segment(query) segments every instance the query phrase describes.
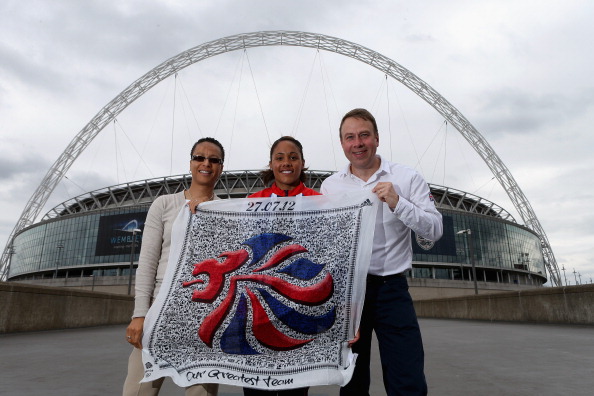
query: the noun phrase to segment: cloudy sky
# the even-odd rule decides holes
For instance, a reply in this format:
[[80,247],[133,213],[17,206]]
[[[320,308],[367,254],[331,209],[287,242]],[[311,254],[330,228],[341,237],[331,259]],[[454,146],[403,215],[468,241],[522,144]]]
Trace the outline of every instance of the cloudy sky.
[[[530,202],[549,239],[560,269],[572,285],[579,272],[582,283],[590,283],[594,275],[594,211],[587,206],[593,201],[594,150],[594,56],[592,52],[594,5],[590,0],[538,1],[525,0],[329,1],[173,1],[59,1],[5,0],[0,5],[0,244],[3,248],[24,207],[51,166],[83,127],[122,90],[156,66],[183,51],[226,36],[266,30],[291,30],[325,34],[363,45],[399,63],[437,90],[477,128],[504,162]],[[256,169],[266,165],[269,142],[282,134],[294,135],[304,143],[307,164],[311,169],[334,170],[346,163],[336,137],[340,116],[355,106],[372,110],[379,120],[381,154],[417,168],[429,182],[468,191],[500,205],[522,222],[508,197],[472,147],[437,112],[406,88],[369,66],[346,57],[305,48],[270,47],[231,52],[198,63],[165,80],[128,107],[88,145],[53,192],[39,218],[54,206],[86,191],[128,181],[187,172],[190,143],[203,136],[216,136],[227,148],[226,170]]]

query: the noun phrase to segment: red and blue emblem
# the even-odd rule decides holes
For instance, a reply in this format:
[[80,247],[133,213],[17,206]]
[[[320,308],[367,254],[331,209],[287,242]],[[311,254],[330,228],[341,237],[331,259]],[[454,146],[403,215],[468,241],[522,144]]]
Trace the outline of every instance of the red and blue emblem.
[[[327,302],[333,296],[334,288],[332,275],[328,272],[315,284],[298,285],[318,277],[324,269],[324,265],[318,264],[304,257],[296,257],[309,251],[299,244],[285,244],[281,248],[277,245],[294,239],[287,235],[275,233],[263,233],[246,240],[241,244],[248,246],[252,253],[252,260],[247,264],[250,254],[246,249],[220,253],[219,257],[222,261],[212,258],[195,264],[191,274],[195,277],[205,274],[209,278],[206,287],[192,291],[192,301],[206,303],[220,302],[203,320],[198,331],[199,338],[208,346],[212,348],[215,334],[228,322],[221,335],[220,347],[223,352],[233,354],[251,355],[260,353],[247,341],[248,318],[252,318],[251,332],[259,344],[271,350],[280,351],[297,349],[313,341],[316,335],[326,332],[334,325],[336,317],[336,309],[333,305],[329,311],[321,315],[310,315],[297,307],[319,306]],[[203,279],[197,279],[182,283],[183,287],[204,283]],[[291,335],[275,326],[273,322],[279,322],[293,331]],[[275,250],[267,261],[260,263],[271,250]]]

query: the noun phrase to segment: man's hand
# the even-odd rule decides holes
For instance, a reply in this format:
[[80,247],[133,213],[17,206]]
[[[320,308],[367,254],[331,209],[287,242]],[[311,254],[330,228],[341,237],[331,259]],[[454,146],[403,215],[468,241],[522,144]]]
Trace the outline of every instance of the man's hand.
[[394,210],[399,200],[399,196],[396,192],[392,183],[388,182],[379,182],[374,188],[371,192],[375,193],[382,202],[386,202],[392,211]]
[[360,336],[360,331],[358,330],[354,338],[353,339],[348,341],[348,347],[350,348],[359,340]]

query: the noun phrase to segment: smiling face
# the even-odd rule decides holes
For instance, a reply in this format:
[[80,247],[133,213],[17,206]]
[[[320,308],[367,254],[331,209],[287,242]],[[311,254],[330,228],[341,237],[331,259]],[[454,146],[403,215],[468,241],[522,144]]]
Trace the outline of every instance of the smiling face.
[[281,189],[286,190],[291,190],[299,185],[301,173],[304,167],[304,160],[297,145],[293,142],[284,140],[279,142],[273,150],[269,166],[273,172],[276,185]]
[[379,146],[379,138],[374,129],[372,122],[360,118],[350,117],[345,119],[340,130],[341,144],[345,155],[351,164],[351,172],[357,176],[371,174],[379,168],[380,160],[376,156],[377,147]]
[[[192,183],[195,184],[213,187],[221,174],[223,169],[223,163],[213,163],[210,161],[205,159],[204,161],[200,162],[196,160],[190,160],[190,169],[192,176]],[[222,159],[222,152],[218,146],[209,142],[204,142],[196,145],[192,153],[193,156],[199,156],[207,158],[215,158]]]

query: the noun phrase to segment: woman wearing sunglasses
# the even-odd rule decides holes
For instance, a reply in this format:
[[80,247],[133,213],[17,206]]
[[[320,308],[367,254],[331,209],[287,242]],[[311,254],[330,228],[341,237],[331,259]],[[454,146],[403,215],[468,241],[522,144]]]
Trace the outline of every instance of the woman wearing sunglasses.
[[[135,306],[132,320],[126,331],[126,339],[134,348],[128,361],[128,373],[123,390],[123,396],[140,395],[158,395],[164,378],[147,383],[139,383],[144,375],[141,353],[144,319],[151,303],[156,297],[164,277],[170,250],[172,225],[182,207],[187,203],[194,214],[199,203],[219,198],[214,195],[214,187],[223,170],[224,148],[216,139],[207,137],[197,141],[192,148],[190,163],[191,183],[189,188],[178,193],[160,196],[152,204],[147,214],[135,283]],[[218,392],[218,384],[200,384],[186,388],[185,394],[193,396],[216,396]]]
[[[265,186],[272,182],[271,186],[249,196],[249,198],[278,196],[284,197],[301,195],[305,196],[318,195],[321,194],[312,189],[305,186],[304,181],[306,180],[304,155],[302,146],[300,142],[294,138],[289,136],[283,136],[275,141],[270,150],[269,168],[262,172],[262,176]],[[256,396],[260,395],[273,396],[307,396],[308,392],[308,388],[301,388],[277,391],[270,391],[247,388],[243,388],[244,396]]]

